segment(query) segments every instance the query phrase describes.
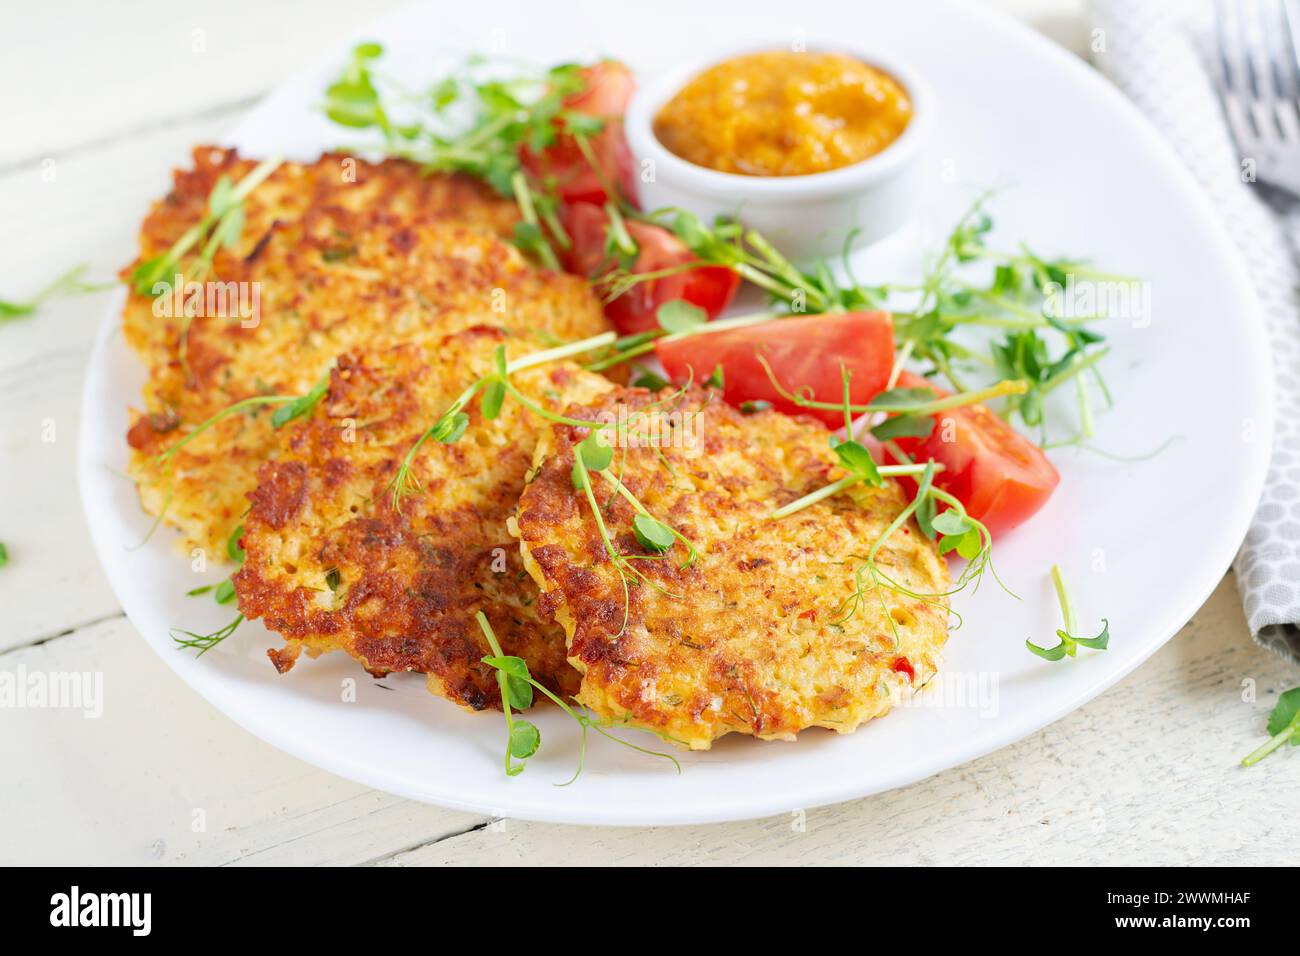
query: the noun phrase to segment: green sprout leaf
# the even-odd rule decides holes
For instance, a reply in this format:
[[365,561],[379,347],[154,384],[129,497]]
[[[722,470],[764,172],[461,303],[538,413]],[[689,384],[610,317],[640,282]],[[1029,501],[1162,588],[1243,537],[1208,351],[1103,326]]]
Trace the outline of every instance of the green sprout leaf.
[[226,604],[233,600],[236,595],[233,583],[229,578],[217,584],[214,590],[214,598],[217,604]]
[[[1296,688],[1281,694],[1278,701],[1270,715],[1266,731],[1272,736],[1280,734],[1295,722],[1300,713],[1300,688]],[[1300,745],[1300,735],[1290,741],[1294,745]]]
[[908,408],[936,400],[937,396],[933,389],[925,387],[908,387],[891,389],[880,393],[871,399],[871,406],[881,411],[887,411],[894,408]]
[[431,436],[434,440],[444,444],[454,444],[464,435],[469,423],[468,415],[463,412],[457,412],[449,416],[446,416],[437,423],[432,431]]
[[661,391],[670,384],[667,380],[651,371],[642,369],[636,378],[632,380],[633,387],[644,388],[655,393]]
[[670,334],[690,331],[707,322],[707,313],[701,308],[683,300],[671,300],[659,306],[656,315],[660,327]]
[[33,315],[44,302],[51,298],[97,292],[110,287],[113,284],[94,284],[81,279],[88,266],[81,263],[59,276],[25,302],[9,301],[0,299],[0,323],[10,320]]
[[636,514],[633,519],[633,526],[636,539],[644,547],[657,553],[665,553],[673,544],[675,537],[672,529],[662,522],[647,514]]
[[244,526],[241,524],[233,530],[227,541],[226,547],[229,558],[234,562],[240,564],[244,562],[246,554],[244,550],[239,546],[239,541],[244,532]]
[[309,416],[320,403],[328,391],[330,374],[326,373],[307,393],[292,402],[278,406],[272,414],[272,426],[277,429],[296,419]]
[[[1103,618],[1103,629],[1093,638],[1084,638],[1077,636],[1077,624],[1071,597],[1059,565],[1052,565],[1051,573],[1065,626],[1055,632],[1059,642],[1056,646],[1049,648],[1039,646],[1026,639],[1026,647],[1031,653],[1050,661],[1058,661],[1066,657],[1075,657],[1079,646],[1097,650],[1106,650],[1109,640],[1109,621]],[[947,513],[940,515],[935,519],[936,528]]]
[[481,411],[485,420],[494,420],[500,415],[506,395],[506,382],[501,379],[494,379],[485,387],[481,404]]
[[[513,721],[509,731],[509,747],[510,755],[519,760],[525,760],[535,754],[540,745],[540,732],[531,722],[520,719]],[[522,771],[524,765],[519,765],[512,775]]]
[[920,415],[901,415],[889,418],[870,429],[872,434],[879,441],[887,441],[902,437],[912,437],[925,438],[931,434],[935,426],[935,421],[932,416]]
[[[577,445],[575,454],[581,456],[581,461],[588,471],[593,472],[603,471],[611,465],[613,460],[613,450],[609,445],[602,429],[594,428],[583,441]],[[581,489],[583,486],[576,459],[571,477],[574,489]]]
[[[1026,645],[1029,650],[1036,655],[1048,661],[1058,661],[1062,659],[1066,656],[1068,645],[1064,640],[1056,646],[1049,648],[1039,647],[1026,639]],[[1058,635],[1064,632],[1058,631]]]
[[870,485],[876,487],[881,485],[882,480],[875,462],[868,449],[857,441],[849,440],[834,443],[833,448],[842,465]]
[[532,687],[528,682],[530,674],[527,664],[523,659],[515,656],[495,656],[482,658],[484,662],[497,669],[500,674],[504,674],[508,701],[515,708],[521,710],[531,707],[534,699]]
[[228,624],[221,628],[207,634],[200,634],[175,628],[171,629],[170,636],[180,649],[198,650],[199,657],[234,634],[245,618],[241,612]]
[[1075,637],[1074,640],[1076,644],[1087,647],[1092,649],[1103,650],[1107,648],[1109,640],[1109,630],[1108,619],[1102,619],[1103,626],[1102,631],[1096,636],[1092,638],[1087,638]]
[[507,727],[507,745],[505,757],[505,770],[508,776],[515,776],[523,771],[525,764],[514,764],[514,760],[526,760],[536,752],[540,745],[540,733],[534,725],[525,720],[516,720],[512,713],[512,707],[521,709],[531,705],[533,700],[532,679],[525,661],[517,657],[505,655],[486,616],[481,610],[475,613],[475,618],[493,654],[482,658],[483,662],[494,668],[502,699],[502,708]]
[[1241,761],[1245,768],[1251,766],[1289,742],[1292,746],[1300,744],[1300,687],[1296,687],[1281,694],[1269,717],[1266,729],[1271,738]]
[[943,535],[963,535],[973,527],[967,517],[950,508],[934,516],[931,522],[932,527]]

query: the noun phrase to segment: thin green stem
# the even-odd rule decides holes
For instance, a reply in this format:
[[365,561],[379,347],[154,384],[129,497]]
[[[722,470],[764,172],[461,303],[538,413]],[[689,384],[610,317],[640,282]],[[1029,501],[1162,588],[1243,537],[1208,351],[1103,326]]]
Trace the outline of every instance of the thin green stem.
[[1072,635],[1077,634],[1077,623],[1071,597],[1060,567],[1054,564],[1051,568],[1051,575],[1055,588],[1065,625],[1066,632]]
[[1291,740],[1300,730],[1300,713],[1299,712],[1282,731],[1272,737],[1264,744],[1242,760],[1242,767],[1248,767],[1252,766]]

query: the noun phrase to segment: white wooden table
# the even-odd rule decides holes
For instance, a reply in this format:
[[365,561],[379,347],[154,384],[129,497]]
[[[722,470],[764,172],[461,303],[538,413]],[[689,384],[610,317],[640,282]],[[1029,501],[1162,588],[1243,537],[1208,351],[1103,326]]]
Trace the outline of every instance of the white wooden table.
[[[11,558],[0,577],[0,670],[102,671],[106,706],[99,720],[66,710],[0,709],[0,863],[810,863],[1295,863],[1300,855],[1291,796],[1300,765],[1289,753],[1244,773],[1235,762],[1257,742],[1275,693],[1300,681],[1296,671],[1249,642],[1231,577],[1223,582],[1183,632],[1121,684],[1079,711],[1012,747],[902,790],[795,817],[691,828],[602,830],[504,821],[412,803],[339,779],[286,756],[240,730],[181,683],[140,639],[105,583],[84,528],[74,478],[79,395],[92,332],[104,309],[103,295],[52,303],[36,317],[0,326],[0,534]],[[179,5],[167,0],[136,2],[127,18],[108,4],[81,1],[9,6],[0,36],[0,86],[6,93],[0,154],[0,298],[21,298],[76,261],[89,262],[92,276],[108,277],[132,257],[136,224],[193,143],[214,139],[272,85],[392,3],[227,1]],[[1088,26],[1080,5],[1070,0],[999,0],[1067,45],[1081,45]]]

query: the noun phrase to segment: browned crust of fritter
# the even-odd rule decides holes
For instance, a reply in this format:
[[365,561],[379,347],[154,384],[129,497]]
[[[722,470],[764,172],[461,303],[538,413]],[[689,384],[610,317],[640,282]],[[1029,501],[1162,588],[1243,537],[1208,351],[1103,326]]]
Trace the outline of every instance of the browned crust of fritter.
[[[470,427],[456,444],[424,443],[414,465],[424,489],[393,508],[388,488],[404,456],[419,436],[465,386],[490,369],[494,347],[505,343],[514,355],[527,350],[496,329],[476,328],[444,339],[426,349],[406,344],[386,351],[344,355],[331,375],[329,393],[313,417],[284,428],[279,454],[261,467],[242,539],[247,559],[234,579],[242,613],[284,636],[287,646],[270,654],[278,669],[287,671],[300,651],[344,650],[375,675],[406,671],[426,673],[431,691],[472,710],[501,707],[494,671],[480,660],[491,652],[474,619],[475,611],[485,611],[506,653],[524,658],[536,679],[565,696],[577,691],[578,675],[567,662],[562,628],[536,614],[537,588],[522,565],[518,549],[507,528],[532,459],[539,423],[514,400],[491,422],[482,419],[477,399],[469,408]],[[515,384],[541,402],[589,400],[610,384],[566,362],[516,374]]]
[[[256,284],[260,297],[259,322],[250,328],[235,318],[199,317],[190,323],[181,360],[182,318],[156,315],[152,297],[130,294],[124,315],[126,337],[150,368],[142,410],[133,410],[128,438],[144,507],[183,530],[187,547],[203,547],[213,558],[223,554],[222,542],[238,523],[257,470],[277,445],[265,410],[226,419],[177,454],[167,475],[149,467],[151,458],[199,424],[234,402],[259,394],[303,394],[341,352],[355,348],[382,348],[402,342],[429,342],[456,330],[486,323],[536,335],[539,345],[597,334],[607,328],[599,302],[580,278],[535,268],[499,237],[516,221],[514,207],[465,176],[425,176],[412,164],[393,160],[375,165],[330,153],[312,165],[284,164],[247,199],[245,227],[236,246],[218,251],[209,281]],[[173,191],[152,209],[142,228],[140,260],[162,253],[202,215],[209,193],[221,174],[236,181],[255,165],[228,150],[199,147],[193,170],[177,172]]]
[[[769,411],[747,416],[696,390],[677,411],[698,415],[699,455],[679,447],[620,449],[613,468],[650,512],[694,541],[702,551],[695,564],[680,568],[685,552],[678,543],[665,559],[636,562],[657,586],[633,585],[627,598],[585,501],[572,487],[573,447],[586,430],[556,425],[537,448],[541,469],[522,495],[517,521],[526,564],[543,589],[542,608],[565,624],[571,660],[584,675],[579,700],[601,715],[648,728],[698,749],[730,731],[786,740],[809,725],[847,732],[888,711],[898,697],[915,689],[897,659],[906,656],[919,685],[933,675],[947,631],[946,601],[931,603],[890,591],[868,593],[847,618],[844,603],[853,594],[858,560],[907,503],[896,482],[832,497],[777,522],[770,512],[842,476],[822,426]],[[909,521],[878,554],[880,567],[918,593],[942,593],[950,580],[935,547]],[[633,534],[631,505],[605,491],[599,495],[614,544],[624,554],[646,555]],[[585,419],[650,406],[655,397],[641,390],[618,390],[568,415]],[[887,604],[899,630],[896,637],[879,602]]]

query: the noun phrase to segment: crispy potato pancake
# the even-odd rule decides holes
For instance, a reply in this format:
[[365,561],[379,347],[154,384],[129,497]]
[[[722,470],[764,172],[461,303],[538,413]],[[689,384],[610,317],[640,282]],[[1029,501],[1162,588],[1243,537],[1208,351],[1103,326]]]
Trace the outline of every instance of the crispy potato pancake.
[[[480,608],[486,613],[506,653],[524,658],[536,679],[565,696],[577,691],[578,675],[567,662],[563,629],[537,615],[537,587],[528,576],[507,526],[525,482],[542,422],[509,397],[499,417],[484,421],[477,398],[468,406],[469,428],[456,444],[423,443],[413,470],[424,490],[402,499],[400,511],[393,508],[389,486],[409,449],[464,388],[491,369],[495,347],[505,343],[512,358],[530,349],[496,329],[475,328],[423,348],[413,345],[343,356],[331,374],[329,392],[312,416],[281,429],[279,453],[261,467],[242,539],[247,558],[234,580],[242,613],[284,636],[286,647],[268,652],[279,670],[288,670],[303,648],[312,656],[335,649],[346,651],[374,675],[410,670],[426,674],[430,691],[473,711],[502,706],[494,671],[480,660],[491,652],[473,617]],[[555,363],[515,373],[511,382],[535,401],[553,407],[594,400],[612,384],[570,363]]]
[[[204,421],[235,402],[259,394],[303,394],[319,379],[338,354],[353,348],[381,349],[401,342],[428,343],[461,329],[486,323],[530,334],[541,345],[593,336],[607,328],[600,303],[581,279],[532,267],[517,250],[497,236],[514,222],[514,206],[460,176],[423,176],[414,165],[396,160],[373,165],[341,156],[327,156],[311,166],[283,164],[246,202],[246,224],[235,247],[217,252],[207,288],[228,283],[226,307],[184,321],[170,297],[129,296],[124,318],[127,339],[150,367],[142,411],[134,411],[129,436],[144,509],[181,528],[187,548],[202,547],[213,557],[224,556],[223,541],[239,523],[258,469],[276,447],[268,409],[224,420],[177,453],[166,473],[152,467],[151,459]],[[254,165],[226,150],[196,150],[196,170],[177,173],[174,191],[153,209],[142,229],[141,260],[159,254],[199,219],[218,175],[226,174],[236,181]],[[355,162],[353,183],[342,172],[345,162]]]
[[[626,594],[618,568],[610,560],[585,497],[572,488],[574,449],[587,430],[566,426],[549,426],[536,451],[538,472],[521,497],[516,525],[526,566],[544,593],[540,605],[566,629],[570,661],[583,675],[579,700],[602,716],[649,729],[694,749],[708,749],[714,740],[732,731],[767,739],[791,739],[802,729],[817,725],[846,733],[889,710],[899,695],[919,687],[933,675],[948,632],[946,600],[921,601],[889,589],[856,594],[855,574],[873,543],[907,504],[895,481],[876,489],[860,486],[776,521],[770,512],[844,475],[820,425],[767,410],[748,416],[722,403],[717,395],[694,390],[662,408],[650,392],[618,388],[586,408],[570,408],[566,414],[579,419],[660,410],[659,441],[616,449],[612,469],[650,513],[690,539],[701,553],[685,568],[687,549],[678,541],[664,556],[634,561],[651,583],[633,581]],[[879,549],[878,567],[917,594],[939,594],[949,587],[948,571],[936,548],[910,520]],[[633,532],[633,507],[596,474],[592,477],[613,544],[622,554],[648,556]]]
[[[452,220],[476,226],[508,238],[519,216],[514,203],[497,195],[474,177],[448,175],[426,176],[412,163],[392,159],[374,165],[349,155],[326,153],[312,164],[283,163],[244,202],[245,224],[234,246],[217,251],[213,278],[246,279],[252,261],[260,257],[273,232],[299,220],[312,210],[328,209],[356,213],[379,211],[401,218]],[[141,226],[139,261],[146,261],[166,252],[182,235],[203,217],[216,182],[224,176],[234,185],[255,168],[258,162],[241,157],[236,150],[201,144],[193,150],[193,169],[174,171],[172,191],[154,204]],[[132,296],[123,315],[127,340],[148,361],[154,349],[161,348],[167,360],[174,359],[182,320],[155,315],[150,297]],[[121,272],[127,279],[136,262]],[[334,247],[336,253],[346,247],[342,241]]]

